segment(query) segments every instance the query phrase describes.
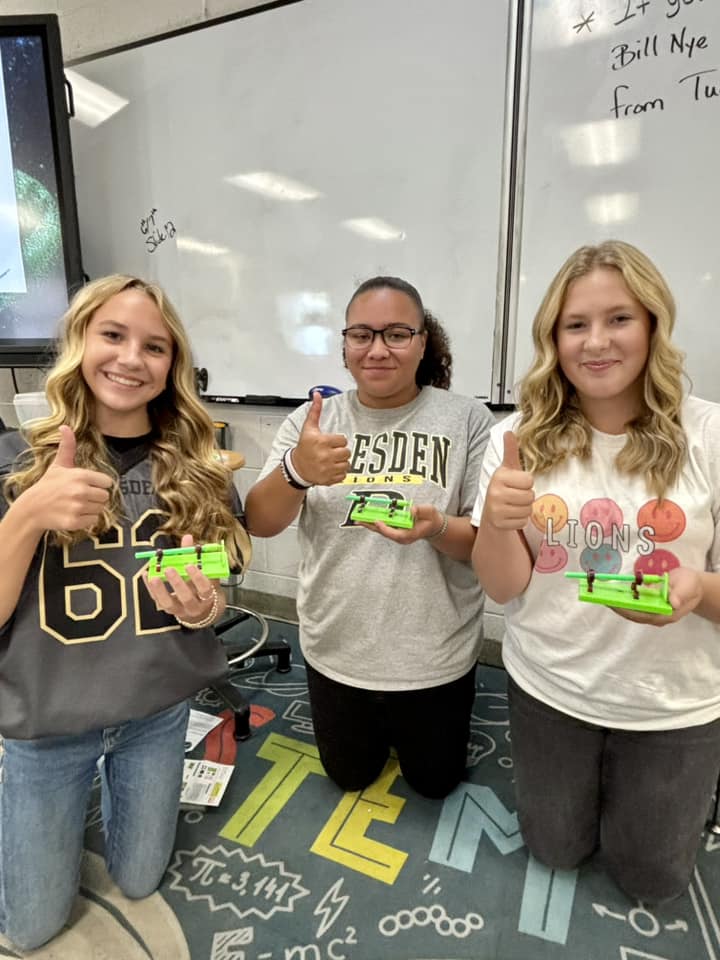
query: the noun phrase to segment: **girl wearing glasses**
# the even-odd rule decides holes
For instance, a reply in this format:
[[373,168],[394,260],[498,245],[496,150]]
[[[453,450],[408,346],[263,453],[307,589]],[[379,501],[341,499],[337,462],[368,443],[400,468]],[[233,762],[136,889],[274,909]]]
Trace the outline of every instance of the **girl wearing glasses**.
[[[482,402],[450,393],[451,355],[443,328],[424,308],[418,291],[403,279],[377,276],[358,287],[345,311],[344,360],[357,388],[323,400],[319,393],[285,419],[259,479],[246,498],[246,521],[254,536],[269,537],[278,534],[297,518],[300,553],[298,611],[315,735],[325,771],[343,790],[362,790],[378,778],[395,748],[401,773],[414,790],[428,797],[444,797],[464,777],[477,655],[482,636],[483,594],[469,566],[474,534],[470,518],[492,417]],[[413,500],[414,527],[402,530],[382,523],[362,524],[350,517],[355,503],[348,495]]]

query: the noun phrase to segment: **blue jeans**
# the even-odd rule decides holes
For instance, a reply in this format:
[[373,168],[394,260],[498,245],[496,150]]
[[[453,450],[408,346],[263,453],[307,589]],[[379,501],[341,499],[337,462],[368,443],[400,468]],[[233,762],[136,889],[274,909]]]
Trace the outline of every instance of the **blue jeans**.
[[150,717],[80,735],[0,741],[0,929],[11,942],[25,951],[39,946],[58,933],[67,920],[78,888],[87,806],[99,759],[104,756],[102,781],[105,858],[110,875],[126,897],[139,898],[150,895],[160,884],[173,848],[181,787],[189,703],[183,702]]

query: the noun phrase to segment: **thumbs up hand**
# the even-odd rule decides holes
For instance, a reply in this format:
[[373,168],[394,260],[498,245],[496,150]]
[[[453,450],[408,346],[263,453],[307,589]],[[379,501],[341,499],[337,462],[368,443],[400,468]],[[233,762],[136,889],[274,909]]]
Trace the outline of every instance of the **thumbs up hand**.
[[517,439],[514,433],[507,431],[504,435],[503,459],[490,480],[483,509],[483,521],[498,529],[513,529],[522,530],[530,518],[534,499],[533,476],[522,468]]
[[75,467],[75,460],[77,444],[75,436],[71,428],[65,425],[59,427],[60,439],[55,458],[50,468],[52,470],[58,467],[69,469]]
[[112,478],[104,473],[75,466],[76,438],[70,427],[63,425],[59,428],[60,440],[55,457],[43,476],[17,499],[17,503],[25,503],[29,518],[38,532],[42,533],[47,530],[62,530],[71,531],[92,528],[109,500],[109,491],[113,483]]
[[321,393],[317,390],[313,395],[311,404],[296,447],[292,451],[292,463],[300,477],[309,483],[321,485],[330,485],[341,482],[347,474],[350,460],[350,451],[347,444],[347,439],[344,435],[324,433],[320,427],[320,422],[323,400]]

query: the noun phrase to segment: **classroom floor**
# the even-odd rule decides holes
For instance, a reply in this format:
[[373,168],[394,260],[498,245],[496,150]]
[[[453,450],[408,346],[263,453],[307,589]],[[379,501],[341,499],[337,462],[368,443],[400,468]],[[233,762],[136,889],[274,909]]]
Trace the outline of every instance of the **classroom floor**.
[[[182,812],[174,857],[159,893],[142,902],[125,901],[103,871],[97,796],[88,815],[88,852],[73,925],[47,947],[28,955],[39,960],[416,960],[718,960],[720,956],[720,838],[704,834],[696,870],[687,895],[664,908],[651,910],[626,898],[593,862],[576,872],[552,872],[531,860],[523,844],[514,811],[504,672],[487,666],[479,670],[466,782],[443,802],[421,799],[407,788],[392,759],[377,784],[360,794],[344,794],[328,780],[319,764],[310,721],[305,680],[294,625],[272,622],[272,630],[292,642],[292,672],[279,675],[267,660],[257,660],[237,674],[236,682],[253,702],[252,738],[236,745],[230,718],[193,751],[193,755],[230,760],[236,751],[236,768],[219,809]],[[195,707],[215,713],[221,709],[213,693],[200,695]],[[23,956],[0,946],[1,957]]]

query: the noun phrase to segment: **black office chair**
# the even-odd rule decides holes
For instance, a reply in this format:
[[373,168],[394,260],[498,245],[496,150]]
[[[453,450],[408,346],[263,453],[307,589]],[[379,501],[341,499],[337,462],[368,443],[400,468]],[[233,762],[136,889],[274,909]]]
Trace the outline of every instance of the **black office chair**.
[[713,812],[707,824],[709,832],[715,835],[720,835],[720,775],[719,777],[716,786],[714,799]]
[[245,740],[251,735],[250,720],[250,705],[238,687],[232,683],[233,669],[251,658],[277,656],[276,670],[281,673],[288,673],[291,668],[291,649],[289,643],[283,637],[269,639],[269,625],[266,618],[256,611],[240,606],[228,603],[226,609],[230,616],[215,625],[216,636],[221,637],[240,624],[252,620],[256,622],[259,635],[249,643],[245,641],[224,643],[229,670],[225,678],[212,684],[211,688],[226,706],[234,712],[234,736],[236,740]]

